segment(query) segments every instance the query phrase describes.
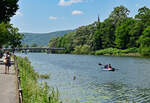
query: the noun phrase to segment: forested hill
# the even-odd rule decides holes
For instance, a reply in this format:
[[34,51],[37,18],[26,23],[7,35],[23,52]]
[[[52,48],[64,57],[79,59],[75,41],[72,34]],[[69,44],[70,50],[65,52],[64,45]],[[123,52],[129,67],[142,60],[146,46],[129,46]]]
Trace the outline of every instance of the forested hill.
[[74,32],[74,30],[65,30],[63,31],[59,31],[48,33],[24,33],[23,32],[24,36],[23,44],[29,44],[27,45],[35,44],[40,45],[41,47],[41,45],[45,46],[48,45],[49,39],[54,38],[52,37],[62,36],[67,33],[72,32]]
[[121,5],[122,6],[115,7],[114,9],[106,19],[105,19],[102,23],[98,17],[98,21],[86,26],[82,26],[76,29],[76,31],[72,33],[68,33],[68,34],[61,37],[54,38],[50,40],[49,45],[51,47],[61,47],[66,48],[64,53],[66,53],[87,54],[92,53],[100,55],[103,54],[117,55],[121,53],[139,53],[145,56],[150,56],[150,9],[146,7],[139,8],[138,13],[133,17],[129,17],[130,10],[127,8]]

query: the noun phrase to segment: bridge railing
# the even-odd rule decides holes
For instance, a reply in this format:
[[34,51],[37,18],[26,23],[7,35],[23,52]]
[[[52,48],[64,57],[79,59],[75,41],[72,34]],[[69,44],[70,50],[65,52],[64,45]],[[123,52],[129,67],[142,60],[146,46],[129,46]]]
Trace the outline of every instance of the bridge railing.
[[21,85],[20,74],[17,61],[16,58],[15,54],[14,57],[14,61],[15,65],[14,63],[16,69],[17,83],[18,95],[19,99],[19,103],[23,103],[23,92],[21,88]]
[[9,50],[7,51],[12,50],[65,50],[65,48],[53,48],[43,47],[39,48],[41,47],[27,47],[25,48],[13,48],[15,49],[9,48],[3,48],[3,50]]

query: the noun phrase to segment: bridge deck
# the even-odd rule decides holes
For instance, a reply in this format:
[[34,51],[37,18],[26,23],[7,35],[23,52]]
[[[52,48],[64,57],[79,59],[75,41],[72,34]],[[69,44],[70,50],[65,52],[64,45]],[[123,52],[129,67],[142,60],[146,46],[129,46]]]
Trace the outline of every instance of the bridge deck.
[[0,103],[15,103],[19,102],[17,100],[17,93],[16,82],[16,78],[13,64],[10,69],[10,73],[9,74],[5,74],[5,69],[4,65],[0,65]]

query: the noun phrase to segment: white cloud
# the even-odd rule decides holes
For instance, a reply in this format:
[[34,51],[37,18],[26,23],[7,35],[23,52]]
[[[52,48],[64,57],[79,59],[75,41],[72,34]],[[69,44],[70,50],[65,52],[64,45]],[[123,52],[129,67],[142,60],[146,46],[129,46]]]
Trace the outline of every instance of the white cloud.
[[58,5],[62,6],[66,6],[71,5],[74,3],[80,3],[84,0],[66,0],[68,1],[64,0],[59,0],[59,1]]
[[78,15],[83,14],[83,12],[78,10],[74,10],[73,12],[72,10],[72,15]]
[[17,11],[15,16],[23,16],[23,14],[21,12]]
[[57,18],[53,16],[50,16],[49,19],[52,20],[56,20]]

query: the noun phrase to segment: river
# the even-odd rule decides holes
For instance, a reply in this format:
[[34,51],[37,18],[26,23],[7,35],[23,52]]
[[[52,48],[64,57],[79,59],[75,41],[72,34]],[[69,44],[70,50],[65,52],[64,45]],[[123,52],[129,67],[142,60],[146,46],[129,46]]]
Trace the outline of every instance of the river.
[[[130,101],[136,101],[136,103],[150,103],[150,58],[130,57],[124,57],[102,56],[97,56],[79,55],[75,55],[55,54],[33,53],[30,53],[26,54],[16,54],[23,57],[27,56],[32,63],[34,69],[40,73],[47,73],[51,74],[50,79],[46,80],[50,86],[53,86],[54,88],[58,88],[60,94],[60,98],[63,102],[64,103],[124,103],[125,101],[129,101],[129,103],[133,103]],[[107,71],[103,71],[101,67],[101,66],[98,65],[99,63],[104,64],[111,64],[114,68],[118,68],[115,72]],[[76,77],[74,81],[73,79],[74,75]]]

